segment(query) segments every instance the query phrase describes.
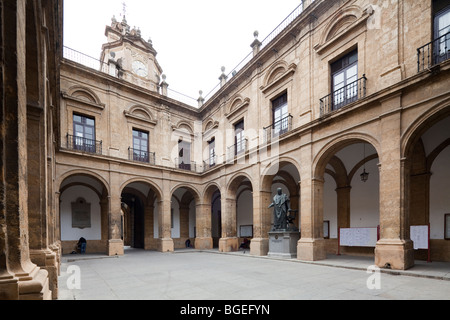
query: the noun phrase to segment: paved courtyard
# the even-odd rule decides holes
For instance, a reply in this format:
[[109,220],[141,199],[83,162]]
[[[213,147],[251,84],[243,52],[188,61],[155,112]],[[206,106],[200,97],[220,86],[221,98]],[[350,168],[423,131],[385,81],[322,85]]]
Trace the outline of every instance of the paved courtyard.
[[172,253],[163,253],[128,249],[123,257],[112,257],[89,255],[64,255],[59,280],[59,300],[222,300],[241,300],[245,301],[268,300],[365,300],[383,299],[394,300],[450,299],[450,263],[420,263],[410,271],[400,272],[385,271],[379,272],[368,272],[367,268],[373,263],[373,259],[352,257],[334,257],[318,263],[308,263],[295,260],[282,260],[263,257],[253,257],[243,251],[232,254],[189,250]]

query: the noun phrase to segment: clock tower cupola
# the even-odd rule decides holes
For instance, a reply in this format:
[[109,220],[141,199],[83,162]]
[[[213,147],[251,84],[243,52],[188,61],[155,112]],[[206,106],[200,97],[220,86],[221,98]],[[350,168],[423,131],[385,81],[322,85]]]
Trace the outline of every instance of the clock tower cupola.
[[152,91],[159,91],[159,84],[161,80],[162,69],[156,59],[157,52],[153,47],[151,40],[143,40],[140,29],[135,28],[131,29],[124,16],[122,22],[118,22],[113,16],[111,26],[106,26],[105,33],[108,42],[102,45],[101,61],[108,65],[110,75],[116,76],[134,84],[145,88]]

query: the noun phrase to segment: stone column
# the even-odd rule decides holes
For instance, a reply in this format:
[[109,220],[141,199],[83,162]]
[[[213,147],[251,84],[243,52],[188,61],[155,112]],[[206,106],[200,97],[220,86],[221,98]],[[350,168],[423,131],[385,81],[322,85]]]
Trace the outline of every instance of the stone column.
[[48,234],[49,229],[48,220],[50,217],[47,210],[47,184],[46,141],[46,121],[44,109],[29,104],[27,107],[27,152],[28,156],[27,161],[28,170],[27,174],[28,196],[28,209],[29,233],[30,259],[34,263],[49,272],[49,286],[52,291],[52,298],[56,300],[58,292],[58,283],[57,279],[58,269],[56,255],[49,247]]
[[121,237],[122,232],[121,231],[122,220],[121,213],[121,201],[120,196],[116,195],[114,196],[108,196],[109,211],[108,214],[109,231],[108,244],[107,254],[110,256],[120,255],[124,255],[124,246],[123,241]]
[[48,272],[38,267],[30,261],[29,247],[28,208],[27,164],[27,102],[26,79],[26,1],[3,1],[1,28],[3,30],[1,54],[2,60],[0,67],[1,86],[0,91],[3,106],[0,110],[1,131],[0,138],[1,157],[0,162],[1,179],[0,184],[0,197],[2,205],[0,209],[0,299],[17,300],[36,300],[51,299],[51,292],[49,286]]
[[174,244],[173,240],[171,236],[171,199],[166,197],[159,203],[158,209],[159,217],[158,215],[159,228],[158,251],[163,252],[174,252]]
[[181,204],[179,208],[180,216],[180,238],[183,239],[188,239],[189,237],[189,210],[190,212],[189,204]]
[[345,186],[343,187],[339,187],[336,189],[337,197],[337,223],[338,231],[340,227],[341,228],[350,228],[350,204],[351,190],[351,186]]
[[236,214],[236,199],[232,198],[227,198],[221,200],[222,212],[222,237],[219,241],[219,252],[231,252],[239,250],[239,242],[237,237]]
[[301,192],[300,190],[302,200],[301,207],[301,238],[298,243],[297,253],[297,257],[299,260],[314,261],[326,259],[325,243],[323,237],[323,198],[324,180],[313,178],[315,179],[302,179]]
[[405,159],[400,159],[401,121],[401,112],[398,111],[401,105],[401,96],[399,95],[390,98],[382,102],[383,114],[388,114],[381,119],[380,127],[381,139],[380,144],[381,148],[380,157],[380,235],[381,239],[377,243],[375,251],[375,264],[380,267],[388,267],[398,270],[404,270],[408,269],[414,265],[414,254],[412,241],[409,238],[409,221],[406,212],[406,207],[409,202],[409,192],[406,186],[405,171]]
[[144,228],[144,249],[147,250],[155,249],[153,248],[154,230],[154,205],[153,198],[150,199],[152,200],[147,200],[148,202],[146,206],[145,205],[144,223],[145,227]]
[[270,231],[272,218],[271,211],[268,207],[272,201],[271,200],[271,191],[253,191],[253,227],[254,237],[251,241],[250,246],[250,254],[257,256],[264,256],[268,254],[269,250],[269,237],[268,232]]
[[196,231],[195,248],[199,250],[212,249],[213,247],[212,231],[211,229],[212,225],[211,218],[211,204],[196,204]]

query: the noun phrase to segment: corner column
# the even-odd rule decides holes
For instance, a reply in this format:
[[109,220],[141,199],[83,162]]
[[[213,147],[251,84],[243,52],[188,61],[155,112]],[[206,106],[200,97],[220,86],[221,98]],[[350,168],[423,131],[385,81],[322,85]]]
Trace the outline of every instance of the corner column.
[[409,218],[407,214],[407,206],[409,202],[408,189],[406,183],[405,163],[407,159],[400,159],[401,153],[400,147],[401,145],[401,111],[399,110],[401,105],[401,94],[382,101],[383,114],[388,114],[381,119],[380,126],[381,138],[380,145],[381,147],[380,158],[380,239],[376,245],[375,254],[375,264],[379,267],[388,267],[397,270],[405,270],[411,268],[414,264],[414,255],[413,244],[409,237]]

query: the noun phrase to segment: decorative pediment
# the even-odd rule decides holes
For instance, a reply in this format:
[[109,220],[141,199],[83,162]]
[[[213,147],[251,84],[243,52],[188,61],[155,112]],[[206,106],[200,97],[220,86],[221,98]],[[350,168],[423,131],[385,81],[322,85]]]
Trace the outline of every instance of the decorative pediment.
[[127,111],[125,109],[124,114],[127,119],[146,123],[147,125],[149,124],[155,126],[157,123],[157,121],[152,114],[148,109],[148,108],[142,106],[136,105],[131,108]]
[[297,68],[297,64],[293,63],[289,65],[284,61],[279,61],[273,65],[268,71],[263,82],[263,86],[259,88],[264,92],[268,91],[269,89],[290,77],[294,74]]
[[250,104],[250,98],[244,98],[239,95],[237,95],[230,100],[230,102],[227,107],[227,110],[225,114],[226,117],[229,118],[231,117],[239,111],[246,107]]
[[370,5],[364,10],[360,7],[355,5],[344,8],[336,13],[333,17],[330,18],[330,21],[325,28],[322,33],[318,44],[313,47],[319,55],[326,49],[339,39],[358,27],[363,25],[367,23],[368,18],[374,13],[374,9]]
[[80,86],[75,86],[70,88],[68,92],[63,92],[61,93],[64,99],[69,100],[73,102],[76,102],[85,106],[90,106],[99,109],[103,110],[105,108],[105,104],[103,104],[95,93],[95,92],[90,89],[86,87]]

